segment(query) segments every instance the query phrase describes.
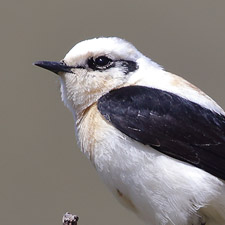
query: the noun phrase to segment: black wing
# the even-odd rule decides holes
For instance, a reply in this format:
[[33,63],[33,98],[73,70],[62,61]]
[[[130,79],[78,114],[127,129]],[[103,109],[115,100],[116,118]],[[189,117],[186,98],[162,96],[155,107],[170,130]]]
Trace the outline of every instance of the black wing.
[[195,103],[171,93],[157,89],[140,86],[130,86],[114,90],[101,97],[98,102],[98,109],[105,118],[112,123],[115,127],[128,136],[137,141],[150,146],[159,151],[175,158],[189,163],[210,173],[220,178],[225,180],[225,117]]

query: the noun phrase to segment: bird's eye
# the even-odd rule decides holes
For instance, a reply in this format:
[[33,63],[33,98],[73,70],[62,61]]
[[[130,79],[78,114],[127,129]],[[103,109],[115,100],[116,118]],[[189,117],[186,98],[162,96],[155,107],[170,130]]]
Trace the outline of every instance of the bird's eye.
[[88,61],[88,66],[94,70],[103,70],[108,68],[112,66],[113,64],[113,63],[112,59],[109,58],[105,56],[100,56],[98,57],[94,59],[95,58],[90,58]]
[[102,67],[106,66],[110,63],[111,63],[112,60],[109,58],[105,56],[101,56],[95,59],[95,61],[96,65]]

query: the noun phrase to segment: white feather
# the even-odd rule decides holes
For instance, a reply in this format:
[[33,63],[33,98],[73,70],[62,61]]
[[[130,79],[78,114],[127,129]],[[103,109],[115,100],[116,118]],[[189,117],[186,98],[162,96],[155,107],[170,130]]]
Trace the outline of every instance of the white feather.
[[86,113],[84,122],[78,128],[78,137],[83,151],[93,163],[96,169],[105,183],[116,197],[126,206],[132,210],[149,225],[153,225],[157,224],[164,225],[199,225],[207,219],[207,225],[224,225],[225,217],[224,213],[225,209],[225,191],[224,182],[204,171],[193,166],[165,155],[149,147],[135,141],[123,134],[113,127],[107,122],[103,120],[95,105]]
[[125,76],[119,68],[113,68],[105,72],[78,69],[74,69],[74,74],[70,73],[61,74],[61,85],[62,99],[73,113],[75,121],[76,135],[81,149],[93,163],[103,180],[118,199],[130,208],[149,225],[200,225],[207,221],[206,225],[220,225],[225,224],[225,189],[224,182],[204,171],[188,164],[172,158],[129,138],[103,119],[98,111],[96,105],[97,100],[103,95],[113,89],[131,85],[141,85],[156,88],[174,93],[220,114],[225,115],[224,111],[209,97],[193,85],[181,78],[165,71],[158,65],[143,55],[132,44],[117,38],[98,38],[79,43],[67,54],[64,60],[67,65],[72,66],[86,65],[88,57],[96,57],[102,55],[106,55],[114,60],[123,59],[136,61],[139,67],[136,71]]

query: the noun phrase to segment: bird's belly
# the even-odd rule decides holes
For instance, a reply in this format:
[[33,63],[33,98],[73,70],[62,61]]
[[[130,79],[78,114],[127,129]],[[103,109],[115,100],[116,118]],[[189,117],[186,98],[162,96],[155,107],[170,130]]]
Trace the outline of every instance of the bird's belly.
[[[96,105],[93,105],[87,112],[79,125],[77,129],[78,139],[81,149],[91,161],[102,179],[112,192],[117,199],[125,206],[135,212],[143,211],[142,207],[145,208],[146,201],[145,185],[141,184],[147,182],[143,178],[145,177],[146,169],[143,165],[144,163],[149,164],[148,169],[148,174],[151,170],[151,164],[147,162],[150,155],[150,153],[145,151],[137,151],[138,147],[134,145],[139,145],[139,144],[117,130],[106,121],[99,112]],[[148,203],[148,215],[151,214],[151,207]],[[154,218],[154,214],[152,213],[152,218]],[[145,198],[144,204],[142,203]]]
[[[151,195],[151,183],[148,176],[150,175],[151,167],[150,163],[148,168],[142,165],[149,160],[146,154],[150,154],[143,151],[136,152],[130,144],[134,141],[122,134],[118,138],[113,138],[113,133],[104,140],[99,141],[94,150],[94,154],[93,161],[95,167],[103,181],[109,188],[122,205],[136,213],[139,217],[143,217],[143,213],[147,216],[148,224],[156,224],[153,207],[150,197]],[[114,131],[111,129],[110,133]],[[130,143],[128,143],[127,143],[128,139]],[[146,178],[146,173],[148,174]]]
[[220,186],[218,180],[213,178],[203,171],[199,173],[198,169],[190,165],[182,163],[164,155],[148,147],[138,143],[123,135],[113,135],[112,130],[108,133],[112,133],[105,140],[96,145],[95,151],[94,163],[95,167],[105,183],[116,197],[122,204],[136,213],[136,214],[150,225],[160,224],[161,225],[183,225],[190,224],[197,225],[201,224],[201,214],[193,213],[191,220],[190,217],[190,211],[196,212],[200,208],[208,204],[218,193]]
[[[80,142],[82,149],[91,160],[104,182],[121,203],[135,212],[150,225],[160,224],[161,225],[170,225],[174,224],[179,225],[198,224],[189,221],[190,212],[195,212],[200,208],[208,204],[221,190],[221,183],[218,179],[207,173],[193,166],[172,158],[163,154],[128,137],[112,126],[109,122],[105,121],[95,106],[88,114],[80,132]],[[196,213],[195,217],[199,217]]]

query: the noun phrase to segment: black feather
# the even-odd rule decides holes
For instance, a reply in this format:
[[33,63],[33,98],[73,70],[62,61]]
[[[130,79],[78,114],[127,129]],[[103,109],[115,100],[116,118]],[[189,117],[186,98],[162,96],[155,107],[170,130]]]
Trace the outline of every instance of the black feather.
[[98,109],[105,118],[114,125],[118,129],[129,137],[146,145],[150,145],[155,149],[165,154],[180,160],[187,162],[212,174],[220,178],[225,180],[225,117],[202,106],[169,92],[142,86],[130,86],[114,90],[101,97],[98,102]]

